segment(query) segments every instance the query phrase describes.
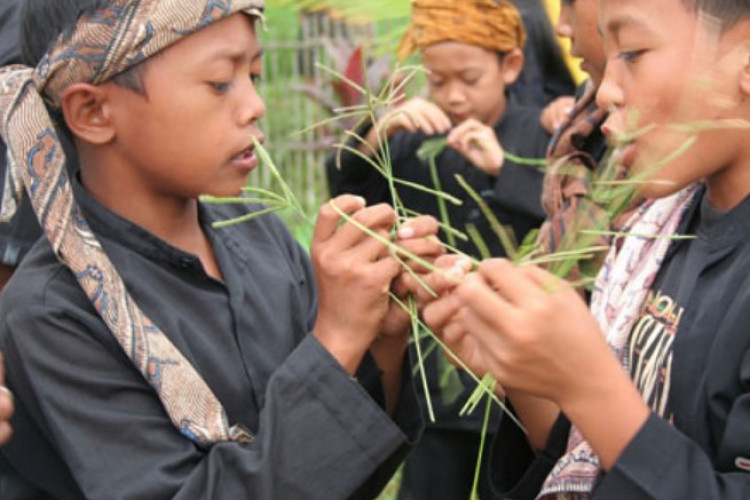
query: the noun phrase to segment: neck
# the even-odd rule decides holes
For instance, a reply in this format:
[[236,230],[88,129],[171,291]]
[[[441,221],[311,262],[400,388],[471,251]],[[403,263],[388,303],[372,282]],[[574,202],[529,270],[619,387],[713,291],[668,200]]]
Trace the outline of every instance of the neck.
[[186,251],[201,254],[205,247],[205,238],[198,217],[198,203],[196,198],[181,197],[161,192],[142,182],[141,177],[131,174],[133,170],[103,155],[80,148],[80,173],[83,186],[97,201],[115,213],[141,227],[176,247]]

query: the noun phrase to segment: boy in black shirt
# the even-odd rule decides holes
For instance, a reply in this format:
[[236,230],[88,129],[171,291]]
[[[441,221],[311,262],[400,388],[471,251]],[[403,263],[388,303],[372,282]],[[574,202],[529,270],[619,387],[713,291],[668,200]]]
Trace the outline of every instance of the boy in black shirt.
[[[700,499],[738,499],[750,496],[749,367],[750,284],[745,271],[750,263],[750,190],[748,133],[750,4],[731,0],[602,0],[600,20],[607,46],[607,68],[598,96],[599,105],[612,111],[604,129],[617,140],[617,158],[631,175],[644,174],[638,189],[649,200],[638,209],[623,231],[632,233],[616,242],[597,280],[590,313],[573,291],[536,267],[518,267],[501,260],[486,262],[453,291],[424,311],[429,323],[441,330],[452,347],[479,372],[490,371],[503,386],[529,434],[508,426],[500,431],[493,470],[499,488],[511,498]],[[671,234],[694,237],[668,240]],[[687,147],[685,155],[670,154]]]
[[[310,260],[277,218],[262,216],[242,225],[218,230],[211,224],[261,209],[257,206],[212,206],[199,203],[198,195],[237,196],[257,162],[251,137],[263,141],[256,124],[266,110],[255,89],[262,53],[254,28],[264,6],[260,0],[234,1],[28,0],[23,15],[27,39],[51,32],[53,41],[38,68],[10,67],[0,73],[1,126],[13,158],[15,186],[24,184],[48,238],[35,245],[2,294],[0,339],[7,361],[7,383],[17,396],[14,438],[1,454],[35,497],[86,498],[370,498],[382,487],[421,428],[408,375],[402,377],[408,317],[390,305],[388,292],[406,294],[397,285],[402,269],[387,247],[351,223],[340,224],[343,213],[382,237],[389,237],[396,215],[386,205],[367,207],[358,197],[342,196],[320,209]],[[397,242],[425,257],[438,252],[435,221],[424,217],[400,227]],[[61,114],[79,152],[80,175],[70,181],[55,127],[45,106]]]

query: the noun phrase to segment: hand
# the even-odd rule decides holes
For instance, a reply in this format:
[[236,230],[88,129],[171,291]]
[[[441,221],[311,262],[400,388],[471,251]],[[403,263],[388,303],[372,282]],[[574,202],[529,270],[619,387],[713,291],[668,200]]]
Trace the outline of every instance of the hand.
[[470,118],[453,129],[448,135],[447,139],[450,146],[457,151],[476,167],[491,176],[498,176],[504,161],[503,150],[493,129],[475,119]]
[[389,242],[389,233],[396,221],[396,215],[392,208],[384,204],[367,207],[361,198],[349,195],[342,195],[325,204],[319,212],[311,246],[311,256],[319,292],[318,318],[313,333],[349,373],[354,373],[364,354],[378,333],[388,310],[389,298],[388,293],[393,280],[401,270],[400,264],[391,255],[387,245],[368,234],[348,219],[339,227],[343,217],[335,210],[334,206],[353,220]]
[[429,136],[447,133],[452,125],[450,120],[446,113],[437,105],[421,98],[413,98],[391,111],[378,121],[373,129],[388,137],[402,130],[413,132],[420,131]]
[[602,373],[622,372],[619,363],[612,354],[586,304],[570,285],[539,268],[530,266],[516,266],[503,259],[493,259],[481,264],[477,273],[467,276],[455,293],[462,308],[461,324],[476,340],[485,357],[490,372],[508,389],[518,390],[554,401],[565,409],[565,404],[586,395],[588,384],[601,384],[602,379],[596,380]]
[[437,296],[428,298],[432,299],[424,306],[423,317],[426,324],[446,345],[449,352],[445,353],[448,361],[459,366],[456,357],[470,370],[480,377],[488,372],[488,364],[475,338],[471,336],[464,322],[463,306],[460,299],[454,292],[471,269],[471,261],[464,257],[456,255],[447,255],[437,260],[436,265],[440,270],[427,276],[424,281]]
[[0,445],[7,443],[11,437],[13,431],[10,424],[10,419],[14,411],[14,404],[12,395],[4,384],[4,360],[0,352]]
[[574,97],[570,96],[563,96],[554,100],[543,109],[539,119],[542,126],[548,133],[553,134],[568,116],[574,107],[575,101]]
[[[391,292],[405,305],[409,304],[407,299],[410,294],[416,298],[419,305],[420,290],[423,288],[420,282],[430,271],[421,262],[428,264],[433,264],[437,258],[445,253],[445,249],[437,238],[437,233],[439,228],[437,220],[430,216],[420,216],[404,223],[397,233],[395,243],[402,249],[422,260],[414,261],[402,254],[397,255],[405,267],[392,283]],[[411,321],[410,315],[395,301],[391,300],[388,313],[382,327],[381,336],[395,338],[407,335]]]

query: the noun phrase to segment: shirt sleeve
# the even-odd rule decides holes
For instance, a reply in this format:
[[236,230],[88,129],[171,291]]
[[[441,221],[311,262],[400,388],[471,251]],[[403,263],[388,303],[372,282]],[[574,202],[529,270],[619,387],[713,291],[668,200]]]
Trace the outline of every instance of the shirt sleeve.
[[503,498],[512,498],[516,500],[534,500],[549,473],[557,461],[565,451],[570,428],[570,424],[567,418],[561,414],[551,430],[546,447],[542,450],[536,450],[531,447],[524,430],[511,419],[505,416],[501,418],[499,430],[491,450],[489,467],[493,488],[502,494]]
[[[12,309],[5,326],[4,344],[8,380],[32,425],[39,428],[86,498],[111,497],[115,491],[118,498],[228,499],[251,498],[307,499],[360,498],[359,491],[370,492],[385,484],[384,469],[396,470],[393,462],[402,456],[407,443],[414,440],[421,426],[413,417],[400,416],[401,427],[378,406],[361,384],[351,378],[312,336],[306,337],[270,378],[255,440],[251,444],[221,443],[202,448],[181,435],[169,420],[157,396],[137,372],[93,311],[81,308],[71,315],[69,308],[35,305]],[[7,451],[13,460],[34,462],[22,439],[12,441]],[[413,395],[404,399],[404,406],[409,405]]]
[[[750,498],[750,473],[741,467],[743,458],[750,454],[750,395],[745,395],[737,400],[733,406],[720,447],[719,456],[730,454],[736,455],[734,470],[718,470],[704,451],[688,437],[653,413],[609,472],[602,475],[593,493],[592,499],[623,500],[637,498],[648,500],[678,500],[689,498],[708,500],[737,500]],[[744,455],[738,453],[744,449]]]
[[544,178],[544,173],[535,166],[520,165],[510,160],[506,160],[494,183],[493,202],[501,206],[508,207],[520,214],[530,218],[536,219],[540,222],[546,217],[541,204],[541,195]]

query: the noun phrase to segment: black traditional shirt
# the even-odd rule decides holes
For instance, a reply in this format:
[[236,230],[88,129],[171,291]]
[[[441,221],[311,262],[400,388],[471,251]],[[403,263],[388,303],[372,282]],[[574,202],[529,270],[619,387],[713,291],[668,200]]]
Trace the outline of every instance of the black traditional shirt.
[[366,356],[354,381],[311,334],[317,311],[315,284],[307,255],[275,216],[264,216],[223,229],[212,229],[210,223],[247,212],[246,205],[201,206],[200,215],[225,280],[221,282],[207,275],[197,257],[180,250],[104,208],[75,183],[76,198],[135,301],[195,367],[226,408],[230,425],[242,423],[257,436],[252,444],[222,443],[202,448],[184,437],[171,423],[159,399],[122,350],[68,270],[57,261],[46,239],[36,244],[7,287],[0,302],[0,340],[6,356],[7,382],[16,395],[15,435],[1,455],[20,477],[52,498],[319,499],[369,498],[385,483],[422,426],[408,376],[394,422],[383,409],[384,392],[374,360]]

